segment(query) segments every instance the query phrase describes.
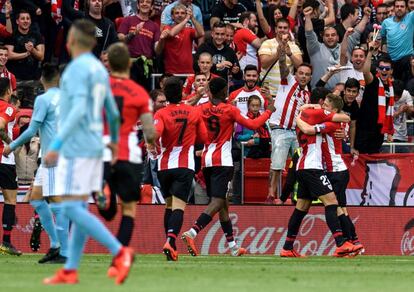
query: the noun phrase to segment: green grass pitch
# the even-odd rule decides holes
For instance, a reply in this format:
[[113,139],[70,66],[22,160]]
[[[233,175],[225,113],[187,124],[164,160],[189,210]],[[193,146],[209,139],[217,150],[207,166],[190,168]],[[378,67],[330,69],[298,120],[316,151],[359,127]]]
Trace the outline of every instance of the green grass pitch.
[[37,264],[37,260],[41,255],[25,255],[18,257],[0,255],[0,291],[16,292],[21,291],[33,292],[62,291],[113,292],[120,291],[162,291],[199,292],[203,291],[222,292],[234,292],[247,291],[251,292],[274,291],[292,292],[297,291],[351,291],[355,292],[382,291],[413,291],[414,283],[414,257],[368,256],[362,256],[350,259],[339,259],[328,257],[311,257],[303,259],[285,259],[274,256],[248,256],[237,258],[229,256],[205,256],[193,257],[180,255],[178,262],[166,262],[165,257],[161,255],[138,255],[129,278],[123,286],[116,286],[111,279],[106,278],[106,271],[110,260],[110,256],[100,255],[87,255],[83,257],[80,270],[80,284],[71,286],[65,285],[50,287],[40,284],[43,278],[52,274],[59,266],[47,264],[41,265]]

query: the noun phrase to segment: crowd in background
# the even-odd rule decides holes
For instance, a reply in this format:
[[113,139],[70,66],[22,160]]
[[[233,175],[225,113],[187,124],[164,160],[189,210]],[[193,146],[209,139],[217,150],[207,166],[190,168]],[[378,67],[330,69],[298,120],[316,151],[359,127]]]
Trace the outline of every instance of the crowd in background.
[[[331,92],[343,96],[346,111],[352,116],[345,135],[344,151],[354,155],[380,153],[383,142],[411,142],[406,122],[413,116],[414,74],[414,0],[338,0],[271,0],[267,1],[255,0],[136,0],[0,0],[0,76],[9,78],[15,95],[13,103],[20,108],[19,127],[28,123],[34,99],[43,90],[40,83],[41,63],[50,61],[66,64],[70,59],[65,46],[65,39],[71,23],[78,18],[87,18],[95,23],[97,43],[93,54],[107,64],[106,48],[119,40],[127,44],[132,61],[131,78],[148,90],[154,102],[154,112],[167,104],[162,92],[162,80],[176,73],[183,77],[183,99],[194,105],[208,101],[207,85],[210,79],[219,76],[225,78],[230,85],[229,100],[248,118],[255,118],[264,110],[270,97],[277,101],[281,88],[289,78],[299,78],[296,69],[305,62],[311,64],[310,82],[302,92],[316,102]],[[289,153],[293,154],[297,144],[294,127],[271,118],[268,124],[255,132],[236,124],[233,145],[233,152],[236,169],[233,184],[233,194],[240,194],[240,155],[254,158],[272,157],[273,176],[269,190],[270,198],[278,193],[276,185]],[[382,109],[393,107],[393,130],[384,132],[378,122]],[[288,115],[288,108],[277,108],[280,116]],[[152,79],[152,73],[161,73],[161,78]],[[245,143],[244,153],[240,152],[240,142]],[[287,130],[282,137],[272,133]],[[28,144],[25,151],[32,153]],[[372,79],[368,79],[367,67]]]

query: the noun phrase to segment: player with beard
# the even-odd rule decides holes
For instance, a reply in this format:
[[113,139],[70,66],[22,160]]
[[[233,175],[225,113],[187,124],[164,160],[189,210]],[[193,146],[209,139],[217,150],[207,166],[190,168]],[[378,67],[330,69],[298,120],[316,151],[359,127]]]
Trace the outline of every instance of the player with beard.
[[199,107],[202,116],[208,130],[208,141],[204,146],[202,157],[203,174],[205,178],[207,190],[207,194],[211,199],[210,203],[194,224],[191,229],[183,233],[181,237],[186,245],[190,254],[194,257],[198,255],[194,240],[199,232],[207,226],[212,220],[215,214],[219,213],[219,217],[222,229],[224,231],[232,256],[239,256],[246,253],[246,249],[238,247],[234,239],[232,223],[229,217],[229,206],[227,198],[228,185],[233,176],[233,162],[231,153],[233,132],[235,122],[252,129],[256,129],[262,126],[270,116],[274,108],[273,103],[269,105],[267,110],[259,117],[253,120],[245,118],[241,115],[239,110],[231,104],[226,103],[227,93],[227,82],[221,78],[214,78],[209,82],[210,102],[203,104]]
[[257,85],[259,77],[259,75],[257,67],[253,65],[247,65],[244,70],[244,86],[238,90],[234,91],[229,95],[228,102],[234,104],[240,110],[241,114],[246,115],[248,111],[248,98],[253,95],[257,95],[261,101],[261,105],[260,112],[263,112],[267,105],[267,99],[262,95],[263,90]]

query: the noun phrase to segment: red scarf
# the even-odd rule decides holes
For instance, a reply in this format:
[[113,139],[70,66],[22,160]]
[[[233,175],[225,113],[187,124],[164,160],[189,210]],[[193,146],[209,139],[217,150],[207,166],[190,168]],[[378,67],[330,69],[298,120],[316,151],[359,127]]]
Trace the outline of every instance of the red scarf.
[[[264,124],[264,125],[254,131],[258,133],[260,138],[270,138],[270,135],[266,127],[266,124]],[[250,119],[254,119],[259,117],[262,114],[258,113],[256,115],[250,111],[247,112],[247,117]]]
[[389,96],[390,94],[388,105],[387,104],[387,100],[386,98],[384,85],[381,79],[382,78],[378,78],[379,82],[378,95],[378,118],[377,123],[382,125],[381,133],[386,134],[393,135],[394,133],[393,119],[394,109],[394,92],[391,79],[388,80],[389,90]]
[[61,22],[62,18],[61,10],[62,4],[62,0],[51,0],[51,14],[54,21],[58,24]]

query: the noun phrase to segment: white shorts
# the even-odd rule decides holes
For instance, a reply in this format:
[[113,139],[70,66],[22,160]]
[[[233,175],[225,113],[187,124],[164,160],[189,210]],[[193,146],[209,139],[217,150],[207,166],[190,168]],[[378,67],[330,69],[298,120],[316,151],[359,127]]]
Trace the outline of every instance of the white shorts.
[[67,159],[62,156],[60,156],[58,161],[56,175],[56,196],[69,195],[91,195],[92,192],[99,191],[102,189],[103,173],[103,162],[101,158],[73,158]]
[[42,193],[43,197],[55,196],[55,181],[56,167],[47,168],[42,165],[44,164],[42,164],[38,167],[37,172],[34,181],[33,185],[37,187],[42,187]]
[[272,151],[271,154],[271,170],[281,170],[285,168],[286,161],[290,152],[292,157],[295,149],[299,147],[297,139],[296,132],[292,130],[280,129],[273,129],[271,132]]

